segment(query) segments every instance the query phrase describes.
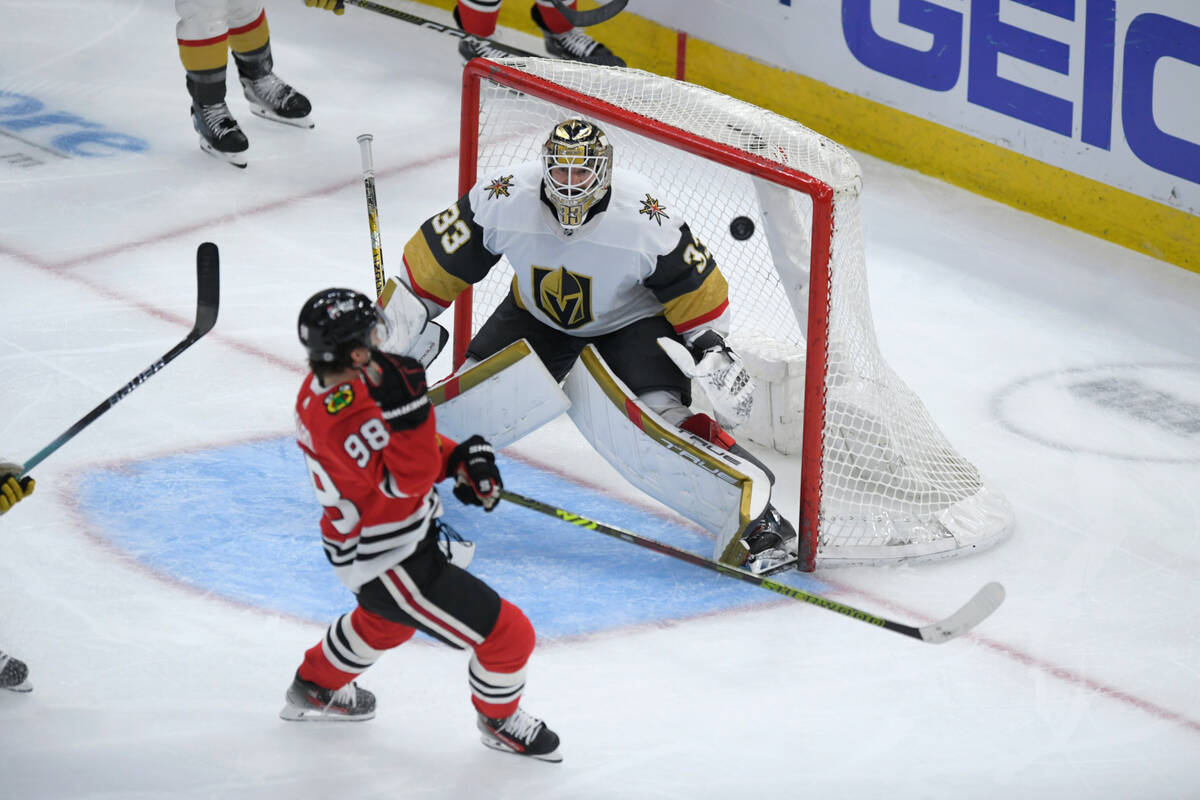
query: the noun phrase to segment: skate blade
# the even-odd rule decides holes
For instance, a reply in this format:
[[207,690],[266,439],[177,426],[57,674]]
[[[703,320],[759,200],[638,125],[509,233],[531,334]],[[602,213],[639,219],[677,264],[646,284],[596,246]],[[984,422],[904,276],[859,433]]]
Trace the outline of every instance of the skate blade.
[[235,167],[242,169],[246,168],[248,161],[247,155],[248,151],[243,151],[239,153],[227,153],[220,151],[215,148],[202,137],[200,137],[200,147],[206,153],[221,161],[228,163]]
[[270,121],[279,123],[304,129],[311,129],[315,127],[315,122],[311,120],[311,115],[307,115],[299,118],[288,118],[274,113],[262,106],[259,106],[252,103],[250,107],[251,114]]
[[328,714],[318,709],[300,709],[288,703],[279,713],[280,718],[287,721],[338,722],[359,722],[373,719],[375,715],[373,711],[363,715],[346,715]]
[[30,693],[33,689],[32,684],[27,680],[20,684],[13,686],[8,686],[0,687],[1,689],[17,693]]
[[533,754],[523,753],[515,750],[503,742],[487,735],[481,735],[481,742],[486,746],[497,751],[553,763],[561,762],[563,758],[561,752],[557,749],[549,753],[543,754]]

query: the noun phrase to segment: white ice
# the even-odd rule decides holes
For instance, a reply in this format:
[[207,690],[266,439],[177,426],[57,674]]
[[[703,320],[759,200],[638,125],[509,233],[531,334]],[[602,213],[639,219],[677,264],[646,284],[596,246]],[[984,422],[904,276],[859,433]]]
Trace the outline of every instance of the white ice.
[[[1015,535],[989,552],[928,566],[846,569],[818,577],[831,598],[913,625],[945,616],[991,579],[1006,585],[1008,601],[971,636],[935,647],[772,594],[730,610],[541,640],[532,660],[525,705],[561,733],[565,761],[555,766],[498,754],[478,744],[461,653],[419,639],[386,656],[361,681],[380,697],[378,719],[354,726],[287,725],[276,716],[301,653],[322,635],[325,622],[231,601],[150,568],[108,538],[80,490],[99,467],[118,475],[149,459],[286,438],[303,359],[293,329],[299,304],[317,289],[344,284],[371,292],[372,277],[356,134],[373,132],[385,261],[395,264],[414,225],[455,198],[460,61],[451,38],[350,7],[342,18],[282,0],[268,5],[277,71],[312,98],[316,128],[308,132],[252,118],[236,88],[229,101],[251,140],[250,167],[240,172],[201,153],[191,128],[170,3],[133,0],[0,2],[0,454],[27,459],[177,342],[192,323],[195,246],[208,239],[222,248],[222,305],[217,329],[36,468],[37,494],[0,520],[0,647],[31,665],[32,694],[0,693],[0,798],[292,798],[313,797],[671,798],[796,797],[993,798],[1197,798],[1200,780],[1200,276],[865,156],[867,248],[873,307],[883,354],[924,400],[949,437],[1014,503]],[[48,128],[13,129],[15,95],[149,143],[146,152],[64,159],[43,150]],[[514,446],[517,454],[608,486],[612,508],[647,501],[595,458],[564,420]],[[226,495],[202,494],[206,514],[241,507],[236,482]],[[160,488],[172,505],[189,507],[195,487]],[[561,591],[563,610],[593,588],[585,578]],[[315,518],[294,533],[319,558]],[[543,518],[538,536],[583,537]],[[668,563],[650,552],[616,544],[638,563]],[[292,576],[284,562],[268,581],[285,590]],[[195,528],[198,552],[215,531]]]

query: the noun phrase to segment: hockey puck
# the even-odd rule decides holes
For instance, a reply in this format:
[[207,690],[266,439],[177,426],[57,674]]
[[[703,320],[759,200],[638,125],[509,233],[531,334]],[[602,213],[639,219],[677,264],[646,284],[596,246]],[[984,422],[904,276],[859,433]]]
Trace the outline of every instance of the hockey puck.
[[743,216],[738,216],[733,219],[730,224],[730,232],[732,237],[737,240],[743,241],[749,238],[753,235],[755,228],[754,222],[749,217]]

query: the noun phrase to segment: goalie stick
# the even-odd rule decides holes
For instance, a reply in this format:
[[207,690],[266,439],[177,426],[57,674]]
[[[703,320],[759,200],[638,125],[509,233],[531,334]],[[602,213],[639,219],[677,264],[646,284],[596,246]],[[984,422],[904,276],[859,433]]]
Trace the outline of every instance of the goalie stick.
[[373,134],[365,133],[357,137],[360,150],[371,240],[375,282],[377,299],[383,294],[385,283],[381,238],[378,220],[378,213],[372,150]]
[[377,13],[430,30],[462,39],[470,37],[486,43],[496,49],[513,56],[524,57],[536,56],[536,54],[525,50],[501,43],[493,39],[474,36],[452,26],[443,25],[422,17],[368,0],[342,0],[343,5],[354,6]]
[[198,246],[196,258],[197,286],[197,305],[194,325],[185,338],[150,366],[109,397],[53,441],[25,462],[22,476],[27,475],[32,469],[173,360],[196,342],[213,328],[218,317],[219,293],[219,252],[217,246],[209,241]]
[[1001,584],[990,581],[957,611],[941,621],[918,627],[902,624],[820,596],[703,557],[658,541],[598,522],[502,488],[501,498],[535,511],[672,557],[813,605],[932,644],[944,643],[967,633],[994,612],[1004,600],[1005,592]]

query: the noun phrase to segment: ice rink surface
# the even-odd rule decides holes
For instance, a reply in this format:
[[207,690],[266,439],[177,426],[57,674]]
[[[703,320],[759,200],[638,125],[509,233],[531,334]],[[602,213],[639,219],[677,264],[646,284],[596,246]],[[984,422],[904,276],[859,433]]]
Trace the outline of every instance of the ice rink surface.
[[[451,38],[352,8],[341,18],[281,0],[267,4],[277,71],[313,100],[315,130],[288,129],[253,117],[232,86],[229,105],[251,140],[250,168],[238,171],[201,153],[191,128],[170,3],[145,0],[0,2],[0,455],[27,459],[174,345],[192,325],[196,245],[210,239],[222,249],[222,304],[216,330],[35,469],[37,494],[0,520],[0,647],[30,664],[33,693],[0,693],[0,798],[737,798],[1198,798],[1200,782],[1200,276],[863,156],[870,293],[883,354],[923,399],[948,436],[1014,503],[1016,532],[991,551],[930,566],[848,569],[791,578],[801,587],[912,625],[947,616],[988,580],[1004,583],[1008,601],[972,635],[939,647],[924,644],[516,509],[479,516],[448,501],[456,523],[479,543],[479,572],[528,611],[541,634],[524,703],[562,735],[560,766],[507,757],[479,745],[466,683],[466,655],[420,638],[383,658],[361,681],[380,698],[375,721],[341,726],[286,724],[276,717],[301,654],[352,601],[322,562],[313,500],[290,436],[292,405],[304,367],[293,324],[303,299],[332,284],[373,290],[356,134],[374,133],[384,257],[393,266],[416,224],[455,199],[460,61]],[[505,453],[510,486],[616,524],[686,541],[690,531],[613,474],[562,418]],[[781,507],[794,509],[794,465],[776,458]]]

